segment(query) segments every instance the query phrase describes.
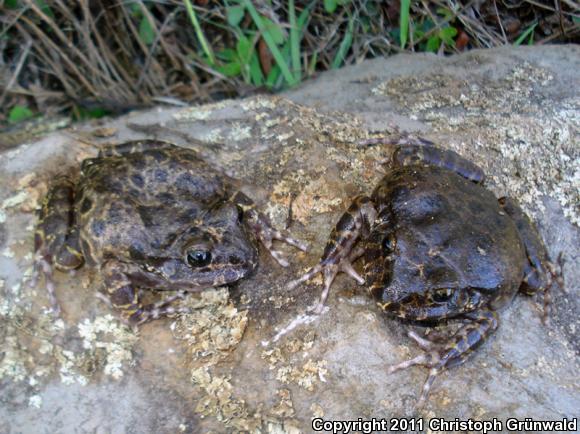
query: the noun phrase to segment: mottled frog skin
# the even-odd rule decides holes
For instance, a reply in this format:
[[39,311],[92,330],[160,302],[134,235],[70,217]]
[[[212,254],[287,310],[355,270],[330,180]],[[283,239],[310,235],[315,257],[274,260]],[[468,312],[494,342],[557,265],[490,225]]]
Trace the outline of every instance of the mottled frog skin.
[[[35,240],[37,268],[44,272],[53,304],[57,308],[52,277],[52,269],[72,270],[86,263],[99,269],[104,279],[105,291],[112,305],[123,312],[123,317],[133,325],[184,310],[172,306],[172,302],[189,292],[230,283],[242,278],[256,267],[258,257],[257,240],[261,242],[282,266],[289,265],[280,253],[272,248],[272,239],[279,239],[304,250],[305,246],[285,232],[274,229],[247,196],[233,188],[233,182],[199,157],[194,151],[156,140],[130,142],[104,148],[96,158],[83,160],[80,178],[76,184],[66,177],[57,179],[41,206]],[[140,289],[182,291],[161,303],[142,305]]]
[[[366,287],[384,311],[414,322],[432,325],[451,319],[461,319],[465,323],[454,335],[446,339],[427,339],[414,333],[409,334],[425,352],[418,357],[389,368],[389,373],[418,364],[431,368],[417,407],[422,406],[437,375],[443,370],[459,364],[495,331],[498,325],[497,310],[509,304],[519,290],[531,295],[543,290],[545,306],[549,303],[548,293],[553,277],[558,277],[535,227],[514,201],[507,198],[497,200],[493,194],[482,186],[484,175],[481,169],[452,151],[446,151],[430,146],[409,144],[397,147],[393,155],[393,168],[379,183],[370,197],[358,196],[333,229],[320,262],[291,285],[295,286],[322,271],[325,286],[318,309],[319,313],[334,279],[339,271],[345,272]],[[363,278],[351,265],[360,256],[363,261]]]

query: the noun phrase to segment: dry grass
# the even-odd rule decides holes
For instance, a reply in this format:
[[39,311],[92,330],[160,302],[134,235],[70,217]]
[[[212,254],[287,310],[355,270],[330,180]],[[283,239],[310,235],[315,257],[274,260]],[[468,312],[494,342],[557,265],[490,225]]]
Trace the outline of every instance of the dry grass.
[[[31,108],[34,113],[75,113],[96,106],[117,112],[161,102],[172,103],[199,103],[246,94],[261,85],[273,90],[284,88],[288,83],[283,74],[276,75],[273,69],[291,65],[291,77],[299,81],[320,71],[402,51],[436,51],[444,55],[475,48],[487,48],[516,42],[537,44],[579,41],[580,27],[578,4],[572,0],[469,1],[461,2],[446,0],[412,2],[408,24],[410,30],[405,47],[401,48],[399,31],[400,3],[361,0],[252,2],[260,18],[265,19],[282,39],[278,41],[279,55],[273,55],[269,31],[261,30],[247,6],[238,22],[233,21],[232,8],[245,1],[216,2],[205,0],[193,1],[193,11],[209,47],[203,47],[185,8],[188,1],[78,1],[0,0],[0,106],[4,109],[0,116],[0,125],[7,122],[10,109],[18,105]],[[240,39],[250,44],[244,49],[248,56],[236,57],[240,71],[227,69],[233,61],[224,58],[227,49],[235,48],[240,56]],[[300,25],[300,15],[308,7],[307,18]],[[217,53],[218,62],[214,64],[208,54]]]

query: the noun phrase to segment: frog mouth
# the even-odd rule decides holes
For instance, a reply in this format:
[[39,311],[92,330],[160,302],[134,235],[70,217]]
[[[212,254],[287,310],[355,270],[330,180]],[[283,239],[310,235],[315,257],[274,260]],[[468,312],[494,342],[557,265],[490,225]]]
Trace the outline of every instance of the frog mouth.
[[180,276],[178,272],[173,273],[169,273],[161,267],[148,263],[140,265],[140,272],[132,274],[131,280],[141,286],[157,288],[163,290],[199,290],[207,288],[229,284],[242,278],[250,272],[254,268],[241,265],[236,265],[230,264],[225,268],[210,265],[197,269],[194,275],[187,273],[191,270],[186,267],[186,273]]
[[483,299],[479,288],[470,288],[465,289],[451,288],[439,288],[429,291],[424,294],[414,293],[406,295],[397,300],[390,300],[379,303],[379,307],[384,311],[393,313],[398,317],[420,321],[438,319],[448,318],[474,311],[481,306]]

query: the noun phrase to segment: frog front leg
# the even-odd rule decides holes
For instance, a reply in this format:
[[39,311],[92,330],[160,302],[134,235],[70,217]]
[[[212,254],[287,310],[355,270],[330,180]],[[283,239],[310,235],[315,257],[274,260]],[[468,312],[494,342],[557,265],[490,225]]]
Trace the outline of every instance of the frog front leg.
[[289,264],[281,252],[273,248],[273,240],[279,240],[296,247],[303,251],[308,251],[308,245],[292,237],[288,231],[280,230],[273,227],[266,216],[257,210],[256,206],[252,200],[243,193],[238,191],[234,195],[231,200],[237,205],[243,214],[242,220],[251,230],[268,251],[273,258],[282,266],[287,267]]
[[139,290],[135,286],[129,276],[133,273],[141,273],[139,267],[113,260],[104,264],[102,270],[104,278],[105,291],[108,298],[104,300],[109,303],[112,307],[120,311],[123,320],[133,327],[161,317],[181,313],[189,313],[189,308],[171,306],[172,303],[183,298],[183,292],[156,303],[142,304]]
[[388,367],[388,374],[417,365],[422,365],[429,368],[429,375],[423,386],[422,392],[417,404],[418,409],[422,408],[426,401],[433,383],[439,374],[446,369],[456,366],[462,363],[472,351],[482,344],[498,327],[498,317],[496,312],[491,310],[485,310],[465,315],[471,321],[462,327],[444,343],[432,342],[413,333],[409,333],[410,337],[414,339],[424,352],[424,353],[410,360]]
[[33,277],[31,283],[34,287],[41,272],[45,277],[45,283],[53,310],[57,313],[61,310],[55,294],[55,289],[53,281],[53,268],[63,271],[73,270],[83,265],[84,258],[79,245],[79,235],[75,220],[74,199],[75,186],[72,181],[65,177],[57,179],[47,194],[38,213],[38,222],[35,234],[35,260]]
[[324,277],[324,289],[321,295],[320,301],[315,311],[320,313],[328,296],[331,284],[340,270],[344,272],[363,285],[364,280],[354,269],[352,263],[363,254],[364,250],[356,247],[357,242],[364,236],[368,236],[371,226],[376,218],[377,212],[371,199],[366,196],[358,196],[353,202],[349,208],[342,216],[332,231],[319,263],[297,279],[290,283],[289,288],[292,289],[315,276],[318,272],[322,272]]
[[561,288],[564,288],[564,281],[561,272],[551,261],[544,245],[535,226],[517,203],[512,198],[504,197],[499,199],[500,205],[515,223],[526,250],[526,255],[522,284],[519,290],[528,295],[534,295],[537,293],[543,293],[544,309],[542,320],[545,324],[549,316],[551,300],[550,291],[555,280]]

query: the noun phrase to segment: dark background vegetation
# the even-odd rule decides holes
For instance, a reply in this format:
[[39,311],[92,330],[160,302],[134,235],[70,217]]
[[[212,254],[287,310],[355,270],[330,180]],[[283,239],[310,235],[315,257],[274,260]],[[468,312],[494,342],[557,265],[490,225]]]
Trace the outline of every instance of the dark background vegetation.
[[26,120],[62,116],[71,119],[84,119],[123,112],[160,103],[181,105],[206,102],[263,91],[278,91],[295,85],[322,71],[360,62],[365,59],[405,52],[430,52],[447,55],[472,49],[508,45],[579,42],[580,14],[578,2],[572,0],[418,1],[321,0],[317,1],[280,0],[266,1],[233,0],[220,2],[208,0],[122,1],[0,0],[0,128],[6,128]]

